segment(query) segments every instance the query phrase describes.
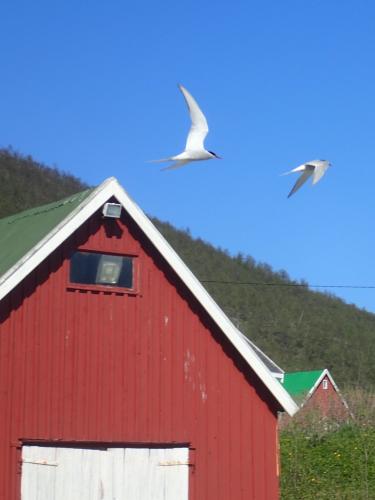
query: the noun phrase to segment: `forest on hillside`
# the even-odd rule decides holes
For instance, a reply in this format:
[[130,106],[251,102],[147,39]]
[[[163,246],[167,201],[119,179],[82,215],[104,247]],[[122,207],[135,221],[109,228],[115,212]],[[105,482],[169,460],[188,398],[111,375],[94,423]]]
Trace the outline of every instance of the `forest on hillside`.
[[262,263],[256,263],[252,257],[243,255],[231,256],[224,250],[218,249],[200,239],[192,239],[188,231],[178,230],[169,224],[153,219],[154,223],[240,330],[286,371],[328,368],[339,385],[359,386],[369,388],[375,386],[375,372],[372,367],[375,356],[375,315],[348,304],[333,295],[309,290],[307,283],[291,281],[285,271],[275,273],[269,265]]
[[52,168],[34,160],[29,156],[25,156],[18,153],[9,148],[0,149],[0,218],[36,206],[59,200],[74,193],[86,189],[87,185],[72,175],[60,171],[56,168]]
[[[153,218],[154,223],[239,329],[286,371],[328,368],[339,386],[360,386],[366,388],[375,388],[375,372],[372,367],[375,356],[375,315],[348,304],[335,296],[310,290],[307,283],[291,281],[285,271],[275,272],[269,265],[257,262],[249,255],[230,256],[225,250],[216,248],[201,239],[193,239],[187,230],[179,230],[167,223]],[[30,156],[25,157],[9,149],[1,149],[0,154],[0,217],[32,207],[60,199],[87,188],[78,178],[34,161]]]

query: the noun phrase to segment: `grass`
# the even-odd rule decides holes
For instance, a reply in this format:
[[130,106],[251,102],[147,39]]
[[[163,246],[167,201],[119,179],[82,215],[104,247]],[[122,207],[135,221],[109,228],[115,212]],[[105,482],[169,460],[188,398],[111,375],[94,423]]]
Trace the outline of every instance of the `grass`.
[[281,498],[287,500],[332,499],[375,499],[375,395],[358,390],[353,390],[346,393],[345,397],[353,414],[353,419],[343,423],[333,420],[323,420],[315,413],[308,413],[302,416],[302,411],[296,420],[292,420],[280,433],[281,457]]

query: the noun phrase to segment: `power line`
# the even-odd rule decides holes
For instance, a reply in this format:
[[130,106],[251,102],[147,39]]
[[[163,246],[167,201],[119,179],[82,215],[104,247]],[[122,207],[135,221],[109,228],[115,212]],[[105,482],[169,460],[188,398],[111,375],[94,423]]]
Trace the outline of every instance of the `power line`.
[[286,287],[314,288],[335,288],[358,289],[375,289],[375,285],[313,285],[301,283],[286,283],[264,282],[247,282],[231,281],[209,280],[199,280],[203,283],[215,284],[236,285],[261,286]]

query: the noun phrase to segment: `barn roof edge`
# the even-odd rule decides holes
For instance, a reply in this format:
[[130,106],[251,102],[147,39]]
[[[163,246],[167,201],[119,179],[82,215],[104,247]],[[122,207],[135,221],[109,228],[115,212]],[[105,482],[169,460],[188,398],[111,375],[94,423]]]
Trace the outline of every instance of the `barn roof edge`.
[[68,213],[13,265],[0,277],[0,300],[4,297],[23,279],[110,198],[115,197],[180,278],[200,303],[228,339],[267,388],[278,403],[289,415],[293,415],[299,408],[291,396],[273,375],[269,369],[256,352],[251,342],[245,340],[243,334],[238,330],[171,246],[141,209],[131,198],[114,177],[110,177],[104,181],[97,187],[89,191],[77,205],[72,205],[72,210]]

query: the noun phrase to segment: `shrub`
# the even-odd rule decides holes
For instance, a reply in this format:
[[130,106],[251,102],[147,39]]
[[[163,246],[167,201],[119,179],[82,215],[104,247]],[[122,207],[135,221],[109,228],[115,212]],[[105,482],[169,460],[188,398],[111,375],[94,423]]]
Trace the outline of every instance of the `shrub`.
[[375,499],[375,396],[357,389],[346,392],[345,396],[353,414],[353,419],[348,423],[340,424],[338,422],[323,420],[313,413],[303,420],[292,420],[280,434],[281,458],[281,498],[286,500],[319,499]]

